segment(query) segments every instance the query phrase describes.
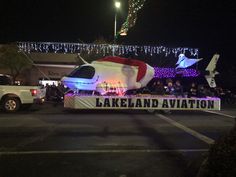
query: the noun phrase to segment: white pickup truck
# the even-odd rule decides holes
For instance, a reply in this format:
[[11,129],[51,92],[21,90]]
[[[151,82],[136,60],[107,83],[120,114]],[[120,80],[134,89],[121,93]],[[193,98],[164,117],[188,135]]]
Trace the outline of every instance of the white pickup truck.
[[20,108],[24,106],[27,107],[33,104],[34,103],[43,103],[45,95],[45,91],[44,89],[40,89],[40,87],[36,86],[21,86],[11,85],[11,80],[9,76],[0,74],[0,105],[3,110],[7,112],[15,112],[19,110]]

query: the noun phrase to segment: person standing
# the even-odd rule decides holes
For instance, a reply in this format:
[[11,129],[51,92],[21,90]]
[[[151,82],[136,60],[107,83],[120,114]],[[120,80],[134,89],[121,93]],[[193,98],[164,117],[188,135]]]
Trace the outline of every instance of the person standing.
[[179,96],[184,97],[183,91],[183,87],[178,79],[175,83],[174,88],[174,94],[177,98]]

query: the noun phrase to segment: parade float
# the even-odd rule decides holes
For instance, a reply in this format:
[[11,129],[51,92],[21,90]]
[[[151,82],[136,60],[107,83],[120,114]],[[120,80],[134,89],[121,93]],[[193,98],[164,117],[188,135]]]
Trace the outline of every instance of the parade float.
[[[116,57],[112,56],[103,58],[92,62],[91,64],[87,63],[78,67],[70,74],[62,78],[62,83],[74,92],[65,95],[64,102],[65,108],[80,109],[134,109],[151,110],[149,109],[160,110],[166,109],[171,110],[220,110],[220,99],[211,97],[201,98],[193,98],[177,97],[173,95],[167,95],[139,94],[127,94],[129,90],[137,90],[146,87],[149,82],[154,78],[167,78],[174,77],[177,75],[183,77],[196,77],[200,75],[200,71],[193,69],[186,69],[190,66],[201,60],[202,59],[188,59],[185,55],[180,54],[175,68],[163,68],[153,67],[142,61],[128,58]],[[205,77],[210,87],[214,87],[216,86],[214,78],[217,73],[215,70],[216,64],[220,56],[215,54],[206,69],[207,73]]]

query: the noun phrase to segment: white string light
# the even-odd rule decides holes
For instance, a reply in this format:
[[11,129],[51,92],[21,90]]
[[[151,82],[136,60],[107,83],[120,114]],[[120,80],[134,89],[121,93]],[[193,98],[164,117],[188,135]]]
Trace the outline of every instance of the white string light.
[[199,50],[196,48],[187,48],[185,47],[171,48],[163,46],[148,46],[128,45],[106,44],[90,44],[72,43],[68,43],[48,42],[18,42],[17,44],[20,50],[30,53],[30,52],[55,53],[78,53],[85,52],[89,54],[90,52],[102,53],[104,56],[110,53],[114,53],[116,55],[127,55],[129,54],[137,56],[140,55],[150,55],[148,56],[159,55],[164,54],[165,56],[172,55],[179,56],[177,55],[181,53],[185,54],[187,52],[192,56],[198,56]]

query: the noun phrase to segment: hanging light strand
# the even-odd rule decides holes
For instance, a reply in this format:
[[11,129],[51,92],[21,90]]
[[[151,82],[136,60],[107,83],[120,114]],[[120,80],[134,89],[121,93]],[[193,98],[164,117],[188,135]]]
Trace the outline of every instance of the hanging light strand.
[[187,48],[185,47],[171,48],[163,46],[149,46],[127,45],[105,44],[89,44],[73,43],[69,43],[47,42],[18,42],[17,44],[19,48],[19,50],[21,50],[28,53],[34,52],[49,53],[79,53],[84,52],[89,54],[93,52],[98,53],[102,53],[104,56],[108,54],[112,53],[119,56],[122,55],[133,55],[131,56],[146,55],[150,56],[157,55],[164,55],[166,56],[173,55],[177,57],[179,54],[184,53],[182,54],[188,53],[188,55],[193,56],[198,56],[200,51],[196,48]]

